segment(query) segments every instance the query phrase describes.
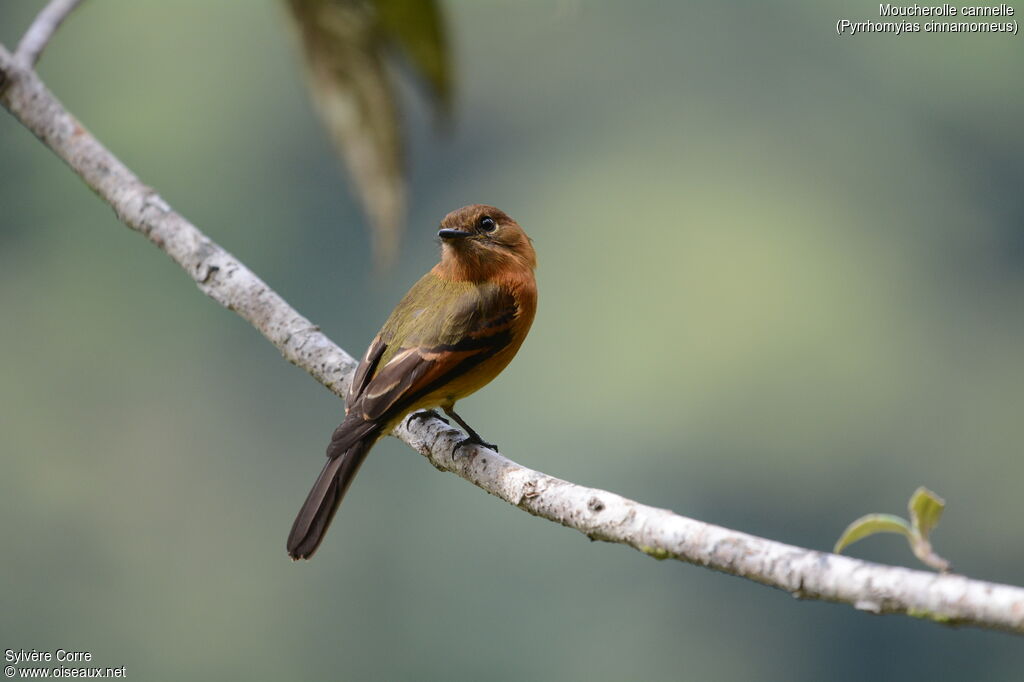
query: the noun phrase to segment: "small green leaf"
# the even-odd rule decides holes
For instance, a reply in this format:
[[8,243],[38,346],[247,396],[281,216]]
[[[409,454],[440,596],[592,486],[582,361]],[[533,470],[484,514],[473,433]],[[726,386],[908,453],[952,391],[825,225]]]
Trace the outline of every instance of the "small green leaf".
[[927,535],[937,525],[945,506],[945,501],[933,492],[922,486],[917,489],[908,504],[911,518],[911,523],[896,515],[882,514],[869,514],[858,519],[848,526],[836,544],[833,551],[839,554],[846,546],[875,533],[887,532],[903,534],[906,538],[914,555],[923,563],[932,568],[941,572],[950,571],[950,562],[935,553]]
[[855,542],[873,534],[885,532],[904,534],[912,543],[913,531],[906,520],[898,516],[887,514],[869,514],[859,518],[850,524],[836,543],[833,551],[840,554],[844,548]]
[[908,504],[912,525],[923,538],[928,538],[930,532],[938,523],[944,509],[945,501],[940,497],[925,487],[921,486],[916,490]]

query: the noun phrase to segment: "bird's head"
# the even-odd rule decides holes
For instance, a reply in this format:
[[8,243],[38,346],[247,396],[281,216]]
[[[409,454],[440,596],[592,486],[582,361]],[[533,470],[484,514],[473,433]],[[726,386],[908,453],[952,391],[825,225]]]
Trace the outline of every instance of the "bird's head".
[[491,206],[475,204],[452,211],[442,220],[438,234],[442,244],[442,258],[441,267],[458,279],[480,280],[487,279],[502,271],[527,269],[532,271],[536,265],[536,257],[530,239],[516,221],[500,210]]

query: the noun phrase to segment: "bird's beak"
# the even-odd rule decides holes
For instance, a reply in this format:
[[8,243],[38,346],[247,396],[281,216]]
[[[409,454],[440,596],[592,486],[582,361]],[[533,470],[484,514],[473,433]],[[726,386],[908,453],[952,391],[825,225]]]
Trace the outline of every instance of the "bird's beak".
[[444,240],[460,239],[468,237],[472,234],[471,233],[455,229],[445,228],[439,230],[438,237]]

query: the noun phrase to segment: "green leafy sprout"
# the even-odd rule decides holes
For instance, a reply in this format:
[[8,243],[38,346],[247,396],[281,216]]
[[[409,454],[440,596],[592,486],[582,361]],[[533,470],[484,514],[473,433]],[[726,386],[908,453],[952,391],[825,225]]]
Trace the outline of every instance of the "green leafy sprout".
[[922,563],[940,572],[950,571],[950,562],[935,553],[929,539],[930,532],[936,527],[945,507],[945,501],[935,493],[922,486],[915,491],[908,504],[910,521],[898,516],[889,514],[870,514],[860,517],[849,525],[836,543],[833,552],[838,553],[851,544],[876,533],[894,533],[903,534],[907,539],[913,553]]

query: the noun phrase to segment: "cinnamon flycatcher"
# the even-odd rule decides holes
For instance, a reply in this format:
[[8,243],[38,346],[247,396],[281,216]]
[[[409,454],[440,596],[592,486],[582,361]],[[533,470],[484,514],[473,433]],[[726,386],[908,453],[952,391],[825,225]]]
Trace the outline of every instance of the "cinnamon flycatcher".
[[347,489],[373,445],[414,410],[441,408],[470,434],[462,443],[488,444],[453,411],[455,403],[486,385],[508,365],[522,344],[534,318],[537,296],[534,274],[536,259],[529,237],[513,219],[493,206],[471,205],[449,213],[440,224],[441,261],[422,277],[401,300],[369,347],[357,368],[346,401],[346,417],[334,432],[327,450],[327,461],[294,522],[286,546],[292,559],[308,559],[317,549]]

